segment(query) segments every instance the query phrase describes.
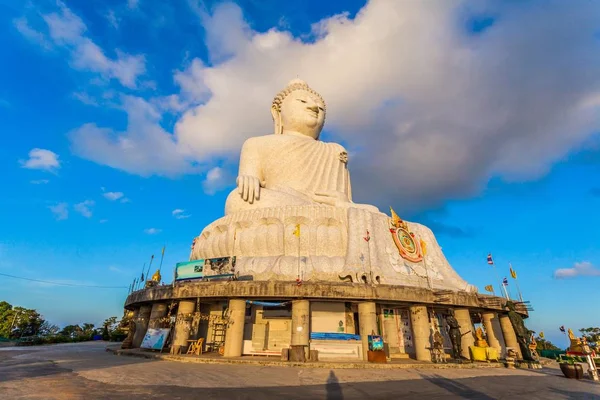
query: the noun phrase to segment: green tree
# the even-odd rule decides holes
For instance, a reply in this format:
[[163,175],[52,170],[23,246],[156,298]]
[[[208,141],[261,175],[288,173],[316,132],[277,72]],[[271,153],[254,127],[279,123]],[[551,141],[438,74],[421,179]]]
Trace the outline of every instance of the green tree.
[[13,337],[15,338],[27,336],[33,336],[38,334],[41,327],[44,322],[44,320],[40,314],[36,310],[28,309],[21,307],[14,307],[13,310],[12,319],[14,323],[11,322],[12,330],[9,337]]
[[591,327],[587,328],[583,328],[579,330],[582,334],[582,335],[587,341],[591,346],[600,346],[600,328],[598,327]]
[[60,328],[56,325],[52,324],[48,321],[44,321],[44,322],[40,327],[38,334],[43,336],[47,336],[56,335],[60,330]]
[[83,329],[78,325],[67,325],[60,331],[60,335],[68,337],[73,338],[80,336],[83,334]]
[[82,327],[83,333],[83,334],[91,337],[94,333],[95,329],[95,325],[91,323],[84,323]]
[[108,318],[104,321],[103,326],[106,327],[109,333],[112,332],[117,324],[117,317],[115,316],[113,316]]
[[559,348],[549,341],[538,336],[535,340],[537,345],[536,348],[538,350],[560,350]]

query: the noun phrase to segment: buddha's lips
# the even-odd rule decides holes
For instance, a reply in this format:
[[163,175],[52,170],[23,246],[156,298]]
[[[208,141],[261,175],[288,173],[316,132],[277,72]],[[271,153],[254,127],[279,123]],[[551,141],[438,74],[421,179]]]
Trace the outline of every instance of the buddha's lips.
[[319,115],[318,111],[307,110],[307,111],[310,115],[316,117],[314,118],[318,118],[318,113]]

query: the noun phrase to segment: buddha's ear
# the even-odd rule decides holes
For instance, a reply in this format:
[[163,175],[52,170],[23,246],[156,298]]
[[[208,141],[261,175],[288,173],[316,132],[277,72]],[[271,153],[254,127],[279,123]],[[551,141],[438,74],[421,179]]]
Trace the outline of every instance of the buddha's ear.
[[274,106],[271,109],[271,113],[273,118],[274,124],[274,134],[282,134],[283,130],[283,128],[281,118],[281,114],[279,110]]

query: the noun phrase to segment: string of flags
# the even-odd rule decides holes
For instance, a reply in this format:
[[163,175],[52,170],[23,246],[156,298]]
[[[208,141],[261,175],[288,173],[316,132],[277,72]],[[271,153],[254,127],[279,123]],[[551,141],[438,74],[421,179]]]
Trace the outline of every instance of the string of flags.
[[[522,302],[523,300],[520,289],[518,283],[516,270],[513,269],[511,263],[509,263],[509,269],[510,275],[515,281],[515,285],[519,296],[519,300]],[[509,298],[506,288],[509,284],[508,278],[504,277],[501,282],[501,286],[504,291],[507,298]],[[487,264],[495,268],[494,260],[491,253],[488,253],[487,258]],[[494,293],[493,285],[488,285],[484,287],[487,292]]]

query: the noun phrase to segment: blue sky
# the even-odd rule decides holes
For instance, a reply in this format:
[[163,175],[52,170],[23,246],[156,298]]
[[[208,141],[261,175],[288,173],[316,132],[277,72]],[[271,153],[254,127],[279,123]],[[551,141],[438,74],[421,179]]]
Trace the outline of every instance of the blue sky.
[[[366,1],[292,2],[250,0],[235,2],[120,0],[101,2],[0,0],[0,41],[4,62],[0,63],[1,170],[6,180],[0,202],[0,273],[74,284],[127,287],[146,262],[166,244],[163,274],[167,278],[176,262],[187,259],[192,238],[223,213],[224,201],[235,180],[239,149],[246,138],[271,132],[270,100],[291,79],[300,76],[324,96],[329,108],[323,140],[340,142],[349,148],[355,200],[378,205],[384,212],[390,204],[405,217],[431,226],[451,263],[463,277],[481,289],[495,278],[484,257],[492,251],[500,276],[506,276],[509,261],[518,272],[520,287],[535,309],[528,326],[563,344],[557,326],[584,327],[600,323],[585,306],[600,281],[598,239],[600,195],[600,145],[599,139],[600,73],[598,6],[590,2],[428,2]],[[99,322],[110,315],[120,315],[127,290],[55,286],[0,277],[0,299],[39,310],[54,323]]]

